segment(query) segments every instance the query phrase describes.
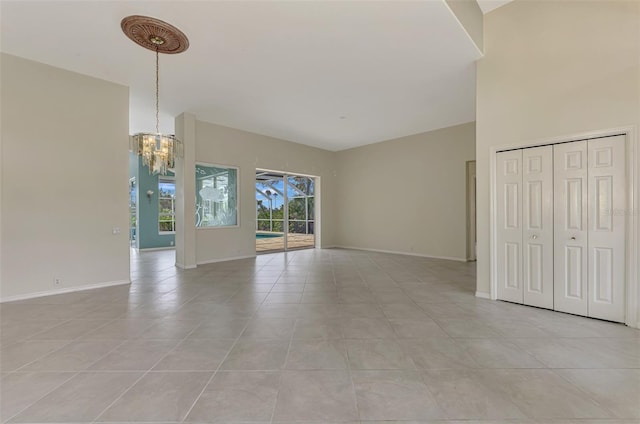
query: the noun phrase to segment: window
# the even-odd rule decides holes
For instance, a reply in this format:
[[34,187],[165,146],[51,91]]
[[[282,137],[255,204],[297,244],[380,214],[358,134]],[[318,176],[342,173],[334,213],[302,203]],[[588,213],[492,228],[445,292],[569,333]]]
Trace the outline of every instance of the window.
[[158,187],[159,199],[159,209],[158,207],[159,215],[159,233],[175,233],[175,181],[172,179],[163,179],[159,179]]
[[221,227],[238,226],[238,221],[237,193],[238,189],[238,169],[216,165],[196,164],[196,227]]

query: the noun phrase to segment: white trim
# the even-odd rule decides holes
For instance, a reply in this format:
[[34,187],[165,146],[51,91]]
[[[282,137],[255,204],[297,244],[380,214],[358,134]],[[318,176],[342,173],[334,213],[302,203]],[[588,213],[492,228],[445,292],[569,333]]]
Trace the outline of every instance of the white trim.
[[[460,20],[456,14],[451,8],[447,1],[443,1],[443,3],[457,22],[462,30],[467,36],[480,55],[480,58],[476,60],[482,59],[485,55],[483,50],[484,46],[480,47],[473,38],[467,29]],[[484,13],[478,4],[478,8],[479,8],[483,16],[483,21],[481,25],[483,26],[482,31],[484,31]],[[482,41],[484,45],[484,36]]]
[[488,299],[491,300],[491,296],[489,292],[480,291],[476,291],[475,294],[476,297],[484,299]]
[[635,127],[630,127],[626,133],[627,135],[626,153],[628,158],[627,169],[628,178],[627,185],[627,204],[630,209],[626,223],[627,229],[627,243],[626,247],[627,255],[626,261],[627,265],[627,293],[627,302],[625,314],[625,324],[632,327],[640,328],[640,312],[638,303],[640,292],[639,282],[640,274],[640,188],[638,181],[640,168],[640,147],[638,144],[638,135]]
[[147,248],[134,248],[136,251],[141,252],[159,251],[166,250],[175,250],[175,246],[167,246],[167,247]]
[[[236,229],[241,228],[241,174],[239,166],[218,164],[198,161],[195,161],[194,167],[194,171],[197,171],[197,166],[213,167],[223,169],[236,169],[236,225],[212,226],[203,227],[199,226],[195,226],[196,231],[205,229],[209,230],[226,229]],[[197,202],[198,193],[197,192],[195,201]],[[196,174],[196,179],[199,179]]]
[[[176,219],[175,215],[176,207],[176,197],[175,193],[176,187],[175,168],[172,172],[175,174],[173,176],[163,175],[158,175],[158,193],[157,197],[158,222],[158,235],[160,236],[175,235]],[[160,203],[161,199],[172,199],[172,215],[173,219],[170,221],[165,221],[167,220],[160,221]],[[160,193],[160,185],[163,181],[173,183],[174,193],[173,197],[165,197],[161,198]],[[169,222],[173,223],[174,231],[160,231],[160,222]],[[148,199],[151,200],[151,198]]]
[[320,176],[314,176],[314,183],[315,184],[314,191],[314,230],[315,248],[321,248],[322,240],[322,184]]
[[176,262],[175,265],[177,267],[181,269],[196,269],[197,267],[197,265],[187,266],[184,265]]
[[449,260],[461,262],[467,262],[466,258],[453,257],[443,256],[437,256],[433,255],[421,254],[413,252],[407,252],[387,250],[366,248],[361,247],[337,245],[332,248],[339,248],[351,250],[358,250],[374,252],[393,254],[409,256],[421,257],[425,258],[436,259]]
[[82,291],[121,285],[130,284],[131,280],[118,280],[109,282],[91,284],[66,288],[57,289],[20,295],[11,296],[5,297],[0,299],[0,303],[10,302],[42,297],[46,296],[62,294]]
[[[277,174],[281,175],[283,179],[283,191],[282,193],[284,205],[288,204],[288,189],[285,189],[289,182],[284,180],[293,177],[304,177],[313,179],[314,183],[314,192],[313,197],[315,202],[313,219],[314,225],[314,244],[313,248],[321,248],[322,218],[322,198],[321,177],[317,175],[306,174],[287,171],[274,170],[263,168],[255,168],[256,172],[263,172]],[[283,232],[284,240],[284,246],[282,250],[260,252],[256,254],[285,252],[306,249],[306,247],[300,248],[288,248],[288,232]],[[284,208],[283,220],[283,227],[291,221],[288,214],[288,208]],[[309,220],[307,215],[307,220],[293,220],[296,221],[308,222]],[[255,221],[258,221],[256,209],[256,216]]]
[[238,229],[240,228],[240,224],[235,224],[237,225],[217,226],[197,227],[194,228],[197,230],[212,230],[231,229]]
[[254,255],[242,256],[233,257],[216,259],[199,262],[197,262],[197,265],[203,265],[207,264],[223,262],[237,260],[245,259],[256,258],[256,257],[255,253]]
[[286,174],[290,176],[299,176],[311,178],[316,178],[319,176],[317,175],[301,173],[294,171],[285,171],[281,170],[269,169],[261,167],[257,167],[255,171],[262,171],[272,173],[282,174]]
[[496,241],[497,237],[496,212],[496,156],[497,152],[506,150],[548,145],[574,141],[585,140],[623,134],[626,140],[626,154],[628,159],[627,170],[627,224],[626,247],[627,254],[626,263],[626,297],[625,324],[631,327],[640,328],[640,317],[638,313],[638,278],[640,274],[640,201],[638,177],[640,162],[640,150],[638,143],[637,130],[636,126],[621,127],[547,138],[539,140],[493,146],[489,146],[489,188],[490,194],[489,211],[490,223],[489,238],[490,268],[490,298],[495,300],[497,296],[497,285],[496,272],[497,268]]
[[[477,163],[475,159],[474,160],[466,161],[466,215],[466,253],[467,261],[476,261],[477,259],[476,245],[477,239],[477,224],[476,220],[477,214],[477,174],[476,167]],[[474,187],[470,183],[471,175],[473,176]],[[471,169],[473,166],[473,173]]]
[[496,182],[497,178],[496,173],[498,148],[490,147],[489,166],[489,253],[490,289],[489,291],[491,300],[497,300],[497,215]]

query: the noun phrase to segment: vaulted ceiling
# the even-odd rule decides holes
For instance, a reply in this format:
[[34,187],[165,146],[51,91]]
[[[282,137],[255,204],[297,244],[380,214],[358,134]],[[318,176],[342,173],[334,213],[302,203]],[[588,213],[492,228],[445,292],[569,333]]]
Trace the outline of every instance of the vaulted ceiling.
[[370,2],[288,1],[26,1],[2,1],[1,8],[1,48],[3,52],[130,86],[130,132],[147,131],[154,129],[154,53],[133,44],[120,30],[122,17],[135,14],[153,16],[177,26],[190,38],[190,48],[180,55],[164,55],[160,57],[161,131],[173,132],[173,117],[183,112],[193,112],[198,119],[331,150],[339,150],[475,120],[475,62],[481,54],[443,0]]

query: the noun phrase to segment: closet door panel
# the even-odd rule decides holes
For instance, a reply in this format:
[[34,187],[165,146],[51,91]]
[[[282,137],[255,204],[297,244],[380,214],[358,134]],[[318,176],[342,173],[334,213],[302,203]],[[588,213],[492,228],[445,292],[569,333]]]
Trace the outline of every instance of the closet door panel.
[[626,207],[625,170],[625,136],[616,136],[587,141],[589,162],[588,169],[589,200],[588,257],[589,263],[588,286],[588,316],[620,322],[625,322],[625,216],[623,212]]
[[522,150],[499,152],[497,156],[497,267],[498,286],[496,296],[500,299],[519,303],[523,303],[522,264],[522,227]]
[[544,146],[523,150],[523,188],[524,192],[523,203],[523,270],[524,304],[551,309],[553,309],[553,165],[553,146]]
[[588,204],[587,185],[587,141],[582,141],[553,145],[554,164],[554,309],[560,311],[583,315],[587,315],[588,310],[587,287],[588,266],[587,257],[588,234],[587,229]]

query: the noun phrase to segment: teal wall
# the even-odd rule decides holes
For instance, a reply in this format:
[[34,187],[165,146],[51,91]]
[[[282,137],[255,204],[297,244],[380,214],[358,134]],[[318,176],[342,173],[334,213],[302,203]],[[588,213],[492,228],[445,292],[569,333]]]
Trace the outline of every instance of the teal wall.
[[[175,244],[175,234],[159,234],[159,229],[158,218],[159,212],[158,185],[159,175],[150,175],[147,167],[142,165],[142,159],[133,153],[130,153],[130,177],[136,177],[137,191],[137,212],[136,247],[140,249],[171,247]],[[147,190],[152,190],[153,194],[150,199],[147,195]],[[173,173],[168,173],[168,176],[173,176]]]
[[[137,186],[138,175],[139,173],[138,167],[138,163],[136,155],[130,152],[129,157],[129,171],[130,185],[131,183],[131,178],[135,178],[136,190],[135,195],[134,193],[135,199],[135,203],[138,204],[139,202]],[[131,222],[129,222],[130,227],[129,230],[131,232],[137,233],[137,227],[132,229],[131,226]],[[137,236],[133,246],[134,247],[138,248],[138,243]],[[136,212],[136,221],[138,221],[138,217]],[[131,195],[131,185],[130,188],[130,197]],[[130,236],[131,239],[131,233]]]

